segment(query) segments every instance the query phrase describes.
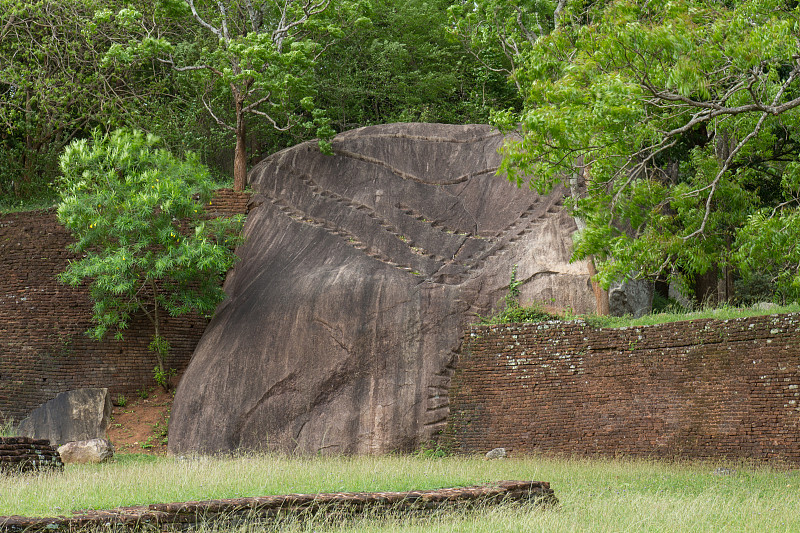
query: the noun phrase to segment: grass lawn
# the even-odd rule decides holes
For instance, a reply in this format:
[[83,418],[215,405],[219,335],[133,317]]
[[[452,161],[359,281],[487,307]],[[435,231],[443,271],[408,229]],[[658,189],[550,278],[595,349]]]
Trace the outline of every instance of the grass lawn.
[[[299,522],[281,525],[284,531],[596,531],[612,532],[631,531],[754,531],[800,532],[800,475],[797,471],[724,465],[734,472],[721,475],[714,472],[721,465],[712,463],[673,463],[639,460],[523,458],[491,461],[462,457],[424,458],[407,456],[290,458],[279,456],[247,456],[230,459],[201,458],[185,460],[130,454],[104,465],[68,466],[64,473],[0,477],[0,515],[52,516],[80,509],[272,494],[378,490],[395,491],[461,486],[507,479],[549,481],[561,503],[554,509],[509,506],[489,507],[472,511],[439,512],[427,517],[397,518],[371,517],[343,522]],[[240,527],[234,530],[263,530],[262,526]]]

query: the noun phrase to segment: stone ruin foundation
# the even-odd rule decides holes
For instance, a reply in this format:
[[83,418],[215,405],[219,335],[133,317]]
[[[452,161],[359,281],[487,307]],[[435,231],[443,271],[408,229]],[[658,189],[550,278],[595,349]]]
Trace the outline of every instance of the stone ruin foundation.
[[51,445],[49,440],[43,439],[34,439],[27,437],[0,437],[0,474],[11,474],[35,471],[63,471],[63,465],[58,451]]
[[134,507],[124,507],[106,511],[88,511],[70,516],[39,518],[15,516],[0,517],[0,532],[44,532],[75,531],[103,527],[123,528],[130,530],[189,530],[193,525],[211,522],[221,522],[234,525],[242,522],[273,520],[292,516],[301,518],[320,514],[328,517],[353,515],[366,512],[410,513],[461,506],[470,506],[512,502],[528,503],[548,506],[557,504],[558,500],[547,482],[525,481],[501,481],[496,483],[471,487],[398,492],[295,494],[162,504]]

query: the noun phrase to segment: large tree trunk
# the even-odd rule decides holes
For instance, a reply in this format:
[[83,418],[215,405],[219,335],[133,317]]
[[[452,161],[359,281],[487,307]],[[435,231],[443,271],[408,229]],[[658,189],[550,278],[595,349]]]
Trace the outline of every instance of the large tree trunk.
[[246,126],[245,118],[242,108],[242,102],[236,102],[236,128],[235,133],[236,139],[236,143],[234,159],[234,190],[239,192],[244,190],[247,184]]
[[[596,315],[603,316],[610,314],[610,306],[608,290],[602,288],[602,286],[597,282],[590,278],[596,302]],[[594,277],[597,273],[593,257],[590,257],[588,263],[590,277]]]
[[715,264],[706,273],[695,275],[693,282],[693,287],[695,299],[698,305],[702,306],[709,305],[716,306],[719,302],[718,284],[719,276],[719,270]]
[[[610,307],[608,290],[603,289],[602,286],[593,279],[597,272],[593,256],[588,256],[588,268],[590,279],[596,302],[596,314],[602,316],[610,314]],[[573,199],[578,199],[584,191],[588,180],[590,176],[588,169],[588,165],[584,165],[584,159],[581,155],[576,162],[576,170],[570,178],[570,193]],[[574,217],[578,231],[583,231],[586,227],[586,222],[580,217]]]

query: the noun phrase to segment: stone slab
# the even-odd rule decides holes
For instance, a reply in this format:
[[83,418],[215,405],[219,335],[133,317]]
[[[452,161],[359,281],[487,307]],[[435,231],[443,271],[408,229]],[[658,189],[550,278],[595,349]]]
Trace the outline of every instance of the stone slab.
[[98,438],[104,439],[110,420],[112,409],[111,399],[107,388],[82,388],[61,393],[31,412],[29,416],[21,422],[17,430],[19,434],[37,439],[46,439],[54,444],[60,445],[68,442],[88,440]]

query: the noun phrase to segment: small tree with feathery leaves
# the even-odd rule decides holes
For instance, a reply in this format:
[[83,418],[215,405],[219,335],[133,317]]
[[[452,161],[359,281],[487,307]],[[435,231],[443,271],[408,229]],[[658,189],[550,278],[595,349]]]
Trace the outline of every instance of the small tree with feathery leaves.
[[220,281],[234,262],[232,247],[240,240],[241,217],[207,219],[203,207],[211,203],[214,184],[207,170],[191,152],[182,161],[159,146],[159,138],[137,131],[117,130],[105,136],[96,131],[90,143],[81,139],[69,145],[61,156],[60,165],[63,175],[59,184],[58,220],[72,232],[76,241],[70,248],[84,257],[69,264],[59,280],[75,287],[88,278],[90,295],[93,302],[93,326],[87,334],[99,340],[112,330],[120,340],[134,313],[142,311],[154,326],[151,347],[157,361],[153,377],[166,389],[171,371],[164,365],[170,346],[163,334],[164,315],[176,316],[192,312],[210,315],[224,296]]

